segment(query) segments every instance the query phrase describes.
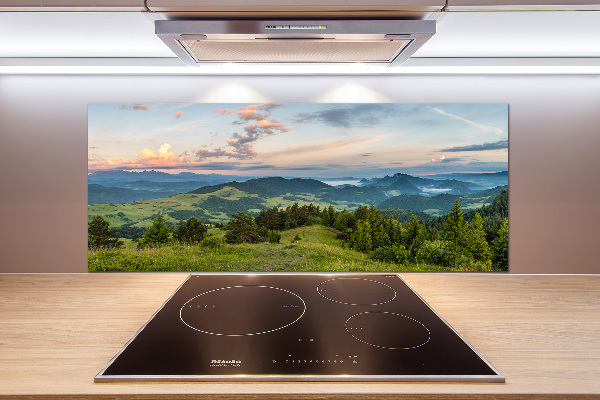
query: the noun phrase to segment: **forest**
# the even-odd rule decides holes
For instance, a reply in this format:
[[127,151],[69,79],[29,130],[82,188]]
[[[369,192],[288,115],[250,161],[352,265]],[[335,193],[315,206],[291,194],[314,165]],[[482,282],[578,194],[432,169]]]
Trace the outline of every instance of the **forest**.
[[[236,211],[226,199],[209,199],[231,216],[226,224],[212,224],[193,215],[177,225],[169,224],[162,212],[155,215],[150,226],[132,233],[131,245],[126,246],[124,240],[117,238],[117,232],[102,215],[97,215],[88,222],[88,266],[90,270],[129,270],[128,262],[135,264],[145,255],[158,254],[167,258],[168,270],[206,270],[205,259],[217,260],[216,254],[238,254],[225,259],[235,258],[236,266],[217,264],[214,269],[244,269],[244,255],[257,254],[256,268],[260,269],[260,262],[266,266],[275,265],[277,270],[327,270],[329,263],[332,270],[346,270],[338,264],[347,264],[347,270],[367,269],[374,270],[448,270],[501,271],[508,270],[508,191],[502,190],[489,205],[464,212],[458,198],[453,198],[454,202],[447,215],[423,220],[424,214],[388,206],[384,208],[362,205],[354,210],[336,210],[333,205],[322,208],[316,205],[295,203],[286,207],[274,206],[254,214]],[[134,270],[153,270],[162,268],[152,263]],[[291,261],[287,264],[269,258],[285,255]],[[303,258],[307,254],[320,260],[313,266]],[[194,258],[193,262],[189,260],[177,260],[177,258]],[[289,243],[283,243],[283,238],[289,239]],[[312,241],[305,240],[307,233]]]

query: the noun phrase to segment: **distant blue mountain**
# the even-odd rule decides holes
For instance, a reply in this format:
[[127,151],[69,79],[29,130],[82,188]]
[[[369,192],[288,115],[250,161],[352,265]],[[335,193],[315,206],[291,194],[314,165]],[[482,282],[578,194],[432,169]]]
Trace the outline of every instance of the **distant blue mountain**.
[[469,181],[458,180],[454,177],[443,179],[436,179],[421,177],[401,173],[397,173],[393,175],[388,175],[381,178],[364,179],[359,182],[362,187],[381,187],[390,190],[400,190],[401,194],[428,195],[446,194],[463,195],[477,192],[489,187]]
[[88,176],[88,204],[119,203],[129,203],[134,201],[154,199],[192,191],[205,186],[216,185],[234,180],[243,181],[253,178],[245,176],[234,176],[215,174],[198,174],[186,172],[171,174],[154,170],[141,172],[117,170],[113,171],[92,172]]
[[108,187],[96,184],[88,184],[88,204],[117,204],[130,203],[134,201],[157,199],[170,196],[172,194],[168,192],[141,190],[136,190],[114,187]]
[[184,182],[188,181],[205,182],[209,182],[209,184],[215,184],[222,183],[234,180],[243,181],[254,178],[249,176],[226,175],[214,174],[199,174],[187,172],[172,174],[154,170],[137,172],[135,171],[114,170],[112,171],[99,171],[88,174],[88,183],[92,183],[101,184],[107,186],[122,187],[124,182],[146,181],[147,182]]
[[[335,187],[316,179],[272,177],[255,178],[243,176],[185,173],[171,174],[158,171],[133,172],[129,171],[92,172],[88,177],[88,204],[123,203],[167,197],[183,193],[208,194],[215,192],[225,187],[234,187],[248,194],[257,195],[264,199],[281,196],[302,196],[297,199],[312,197],[317,201],[356,207],[361,204],[371,204],[422,211],[429,209],[443,209],[452,204],[455,198],[477,194],[487,189],[507,186],[507,171],[493,174],[451,174],[422,177],[399,173],[382,177],[361,180],[357,186],[347,185]],[[500,184],[492,185],[495,181]],[[436,199],[425,200],[432,197]]]
[[446,180],[451,179],[460,181],[473,183],[485,188],[491,188],[499,186],[504,186],[508,185],[508,171],[500,171],[502,172],[484,173],[459,173],[445,174],[427,175],[426,178],[433,180]]

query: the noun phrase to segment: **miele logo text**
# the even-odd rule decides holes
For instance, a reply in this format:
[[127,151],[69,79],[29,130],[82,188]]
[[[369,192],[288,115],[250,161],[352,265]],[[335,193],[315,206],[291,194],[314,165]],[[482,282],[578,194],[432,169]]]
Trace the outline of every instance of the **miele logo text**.
[[241,362],[242,361],[233,359],[231,360],[217,360],[213,359],[210,364],[211,367],[222,367],[226,366],[233,367],[237,367],[241,366]]

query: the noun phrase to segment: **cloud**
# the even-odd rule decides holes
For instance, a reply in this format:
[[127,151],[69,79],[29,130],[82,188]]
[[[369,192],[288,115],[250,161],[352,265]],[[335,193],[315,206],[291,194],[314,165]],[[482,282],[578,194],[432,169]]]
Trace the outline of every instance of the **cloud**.
[[192,170],[223,170],[246,171],[258,170],[271,169],[276,169],[277,167],[270,165],[261,164],[251,165],[243,165],[239,163],[235,162],[206,162],[206,163],[190,165],[185,167]]
[[[147,147],[139,153],[140,160],[180,160],[191,163],[222,157],[233,159],[247,159],[255,156],[254,143],[266,136],[290,131],[284,124],[276,118],[270,119],[271,111],[282,105],[275,103],[267,103],[263,104],[254,104],[241,107],[237,110],[214,108],[213,111],[221,115],[231,114],[237,117],[236,125],[242,126],[242,131],[233,132],[219,148],[219,143],[210,143],[207,148],[202,147],[192,151],[184,151],[177,157],[170,151],[170,147],[163,152],[156,153]],[[181,122],[166,129],[161,133],[175,133],[185,131],[190,127],[197,125],[199,120]],[[173,118],[178,120],[185,112],[181,110],[174,113]],[[121,108],[131,109],[135,106],[121,106]],[[165,154],[171,154],[167,158]]]
[[298,171],[321,171],[325,169],[325,167],[323,166],[292,166],[290,167],[283,167],[279,168],[279,170]]
[[193,152],[196,157],[198,161],[203,161],[209,158],[227,157],[230,158],[245,158],[238,154],[233,153],[219,148],[213,150],[209,150],[204,148],[199,148]]
[[391,112],[391,105],[383,104],[365,103],[367,104],[358,104],[346,107],[337,107],[311,113],[299,113],[293,121],[302,124],[306,123],[321,124],[331,126],[340,126],[346,128],[356,125],[363,126],[371,126],[376,125]]
[[233,139],[227,138],[226,141],[228,145],[234,149],[234,153],[236,158],[249,158],[257,154],[253,148],[252,142],[257,139],[251,139],[250,135],[242,136],[235,133]]
[[455,157],[456,158],[448,158],[444,156],[441,157],[437,159],[434,158],[433,157],[429,163],[439,163],[437,164],[443,163],[441,164],[448,163],[464,161],[464,159]]
[[172,147],[169,143],[165,143],[161,145],[158,151],[158,154],[154,153],[154,151],[148,148],[145,148],[139,152],[138,161],[166,161],[170,160],[175,159],[174,153],[170,151]]
[[273,129],[277,130],[281,132],[288,132],[289,130],[288,128],[277,119],[272,119],[269,123],[269,121],[265,119],[255,121],[258,123],[260,129],[262,129],[264,133],[270,134],[274,133]]
[[122,109],[133,110],[140,110],[147,111],[150,107],[146,105],[142,104],[136,104],[132,106],[128,105],[122,105],[118,107]]
[[88,164],[93,164],[102,162],[104,159],[100,156],[90,156],[92,157],[88,157]]
[[257,112],[260,109],[260,105],[249,105],[244,107],[239,108],[236,112],[241,121],[249,121],[259,119],[264,119],[265,117]]
[[272,109],[280,106],[280,104],[274,103],[268,103],[264,104],[257,104],[241,107],[235,112],[239,120],[234,124],[239,125],[245,125],[243,129],[245,134],[234,132],[231,137],[226,139],[227,145],[231,147],[237,158],[250,158],[257,154],[254,150],[253,143],[259,140],[266,135],[271,135],[277,132],[283,133],[290,131],[287,127],[277,119],[268,120],[271,114]]
[[234,112],[231,109],[227,108],[222,110],[218,108],[214,108],[216,109],[212,110],[222,115],[227,114],[231,114]]
[[443,149],[438,152],[451,152],[474,151],[478,151],[495,150],[508,149],[508,139],[504,139],[496,142],[489,142],[481,144],[476,144],[464,146],[460,146]]
[[357,146],[363,145],[367,143],[378,141],[392,136],[390,133],[385,135],[379,135],[372,137],[355,139],[353,140],[329,141],[307,145],[301,145],[279,151],[275,154],[280,155],[297,154],[313,152],[330,150],[344,147]]
[[239,170],[239,165],[235,163],[219,162],[210,162],[212,163],[192,164],[184,164],[158,165],[144,165],[132,163],[128,163],[117,166],[105,165],[104,168],[94,168],[95,171],[110,170],[120,169],[121,170],[135,170],[156,168],[162,170],[184,169],[189,170]]
[[240,166],[238,169],[242,171],[262,170],[267,169],[278,169],[276,166],[272,165],[263,164],[259,164],[257,165],[252,165]]
[[244,143],[245,143],[257,140],[259,132],[259,128],[255,125],[248,125],[243,128],[247,135],[243,137],[236,132],[233,135],[233,137]]
[[448,113],[441,109],[434,107],[427,106],[432,110],[442,115],[444,115],[456,120],[463,122],[469,125],[480,129],[486,132],[491,132],[497,134],[502,134],[503,130],[499,128],[475,122],[460,116]]
[[117,157],[110,160],[105,159],[99,156],[88,158],[88,168],[96,170],[104,168],[136,169],[147,168],[172,168],[179,166],[187,162],[183,156],[175,157],[175,154],[171,151],[172,145],[165,143],[159,147],[157,154],[151,149],[145,148],[140,151],[136,159],[123,160]]
[[472,172],[489,172],[508,171],[508,162],[488,161],[465,161],[467,162],[445,163],[435,163],[429,162],[422,164],[401,169],[410,174],[428,174],[449,173]]
[[159,149],[159,158],[164,159],[169,159],[174,157],[174,153],[169,150],[173,147],[169,143],[164,143]]
[[152,159],[157,158],[157,156],[151,149],[145,148],[144,149],[140,151],[139,156],[143,159]]

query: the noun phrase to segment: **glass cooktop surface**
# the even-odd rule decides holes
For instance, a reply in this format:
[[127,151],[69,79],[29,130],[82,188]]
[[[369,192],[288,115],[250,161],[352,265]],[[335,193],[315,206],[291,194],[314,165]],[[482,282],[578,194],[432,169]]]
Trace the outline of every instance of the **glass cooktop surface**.
[[95,382],[122,381],[286,380],[325,381],[465,381],[504,382],[504,377],[474,349],[397,275],[333,274],[199,274],[190,276],[96,377]]

